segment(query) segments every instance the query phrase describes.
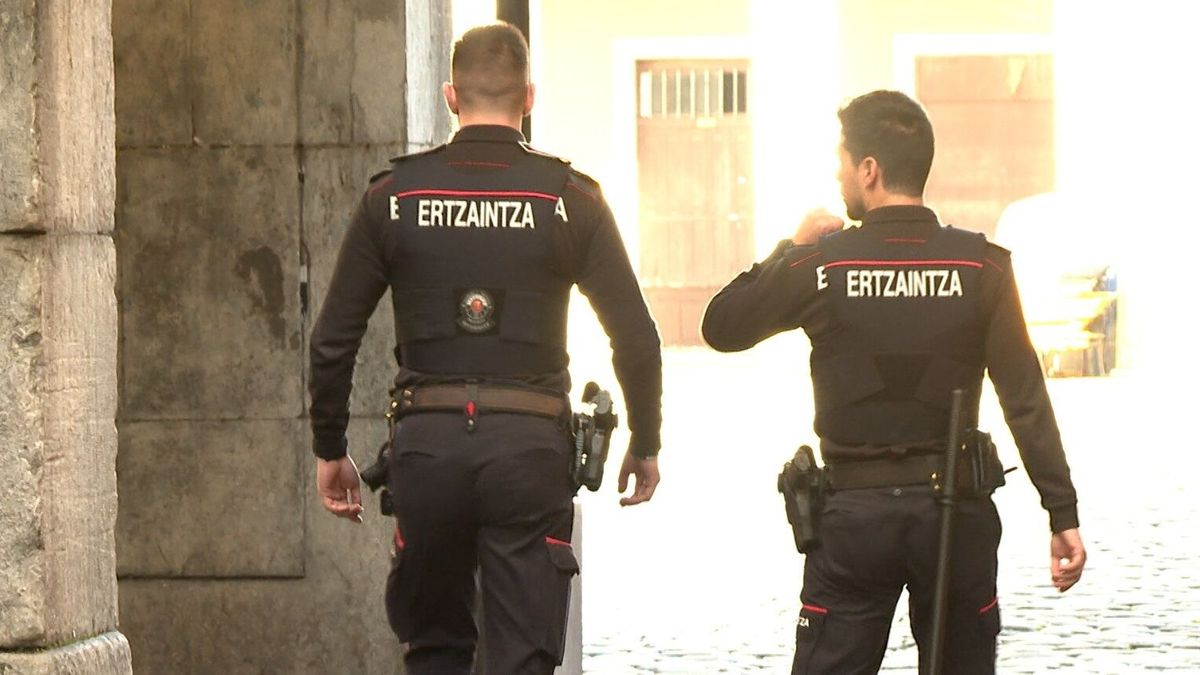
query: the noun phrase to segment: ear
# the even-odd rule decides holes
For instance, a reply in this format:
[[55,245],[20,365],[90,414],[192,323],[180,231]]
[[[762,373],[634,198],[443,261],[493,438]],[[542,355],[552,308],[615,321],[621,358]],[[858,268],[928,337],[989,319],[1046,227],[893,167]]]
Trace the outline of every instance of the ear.
[[861,184],[864,188],[882,187],[882,176],[881,169],[876,159],[871,156],[867,156],[860,162],[857,173]]
[[526,92],[523,107],[522,116],[526,116],[530,115],[534,104],[535,96],[535,86],[532,82],[526,85]]
[[449,82],[445,82],[442,87],[442,91],[444,98],[451,113],[455,115],[459,115],[459,107],[457,99],[457,93],[453,84]]

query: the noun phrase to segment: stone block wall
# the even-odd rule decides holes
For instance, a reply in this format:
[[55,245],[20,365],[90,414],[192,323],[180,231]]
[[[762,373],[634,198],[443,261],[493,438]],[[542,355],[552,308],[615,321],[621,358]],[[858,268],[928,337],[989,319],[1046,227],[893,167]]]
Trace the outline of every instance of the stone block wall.
[[[112,22],[116,75],[116,230],[120,339],[117,475],[122,499],[116,530],[122,625],[138,672],[205,673],[317,672],[400,673],[400,648],[387,626],[382,601],[392,526],[369,502],[366,525],[358,527],[325,514],[316,498],[307,419],[307,338],[325,292],[342,233],[368,179],[397,154],[445,140],[450,126],[436,89],[448,76],[449,2],[390,0],[114,0]],[[381,417],[394,367],[389,299],[384,298],[360,353],[352,404],[351,453],[362,465],[385,434]]]
[[117,508],[115,454],[117,313],[114,291],[116,267],[112,235],[114,190],[112,48],[108,0],[8,0],[0,9],[0,284],[0,452],[0,673],[130,673],[129,645],[117,629],[117,590],[113,534]]

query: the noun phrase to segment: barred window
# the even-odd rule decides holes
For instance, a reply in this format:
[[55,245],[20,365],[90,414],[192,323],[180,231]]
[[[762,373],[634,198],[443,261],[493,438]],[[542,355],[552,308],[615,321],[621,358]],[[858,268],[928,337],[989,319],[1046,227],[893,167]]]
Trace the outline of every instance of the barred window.
[[704,63],[684,64],[677,62],[638,62],[639,116],[643,118],[700,118],[745,115],[747,111],[747,69],[743,67],[706,67]]

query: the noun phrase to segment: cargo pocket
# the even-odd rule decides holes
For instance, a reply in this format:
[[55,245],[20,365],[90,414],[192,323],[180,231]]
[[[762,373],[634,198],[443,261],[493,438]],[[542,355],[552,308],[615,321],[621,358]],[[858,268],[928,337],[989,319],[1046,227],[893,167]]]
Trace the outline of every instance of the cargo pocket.
[[400,530],[398,526],[394,532],[394,537],[391,566],[385,588],[385,605],[389,624],[393,631],[402,642],[407,642],[411,636],[411,604],[412,591],[411,586],[404,577],[405,544]]
[[552,568],[544,598],[546,627],[542,648],[553,657],[556,663],[561,664],[565,653],[566,634],[570,609],[571,587],[573,577],[578,573],[580,568],[569,543],[552,537],[545,537],[546,548]]
[[979,616],[981,634],[986,638],[994,642],[1002,628],[1000,613],[998,602],[998,598],[993,598],[990,602],[982,607],[978,610]]
[[811,664],[812,658],[818,647],[823,631],[825,620],[828,610],[824,608],[806,603],[802,607],[799,617],[796,632],[796,648],[791,675],[808,675]]

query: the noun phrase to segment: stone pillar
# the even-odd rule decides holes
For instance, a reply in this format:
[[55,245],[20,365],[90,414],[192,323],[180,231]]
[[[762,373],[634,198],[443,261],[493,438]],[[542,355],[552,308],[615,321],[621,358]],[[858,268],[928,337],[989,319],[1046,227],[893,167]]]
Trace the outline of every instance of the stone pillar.
[[0,10],[0,512],[0,673],[130,673],[130,647],[117,628],[117,592],[113,533],[117,506],[115,471],[116,347],[115,261],[112,234],[114,206],[114,131],[112,50],[109,0],[6,0]]
[[[122,625],[132,645],[136,670],[149,673],[341,672],[383,675],[402,673],[401,648],[388,626],[382,601],[393,525],[369,495],[365,525],[355,527],[324,512],[316,496],[306,408],[308,335],[323,300],[343,232],[370,178],[406,149],[409,98],[429,95],[411,79],[413,54],[446,53],[448,35],[423,34],[417,47],[406,47],[410,7],[402,0],[115,0],[113,7],[116,81],[117,181],[116,231],[121,344],[118,472],[122,503],[116,530]],[[363,467],[386,434],[382,416],[395,367],[389,298],[383,299],[360,352],[351,405],[350,453]],[[449,2],[426,2],[426,26],[448,26]]]
[[451,119],[441,92],[441,85],[450,79],[451,18],[448,0],[409,0],[405,5],[406,37],[406,97],[405,104],[407,135],[406,153],[426,150],[446,142],[451,132]]

